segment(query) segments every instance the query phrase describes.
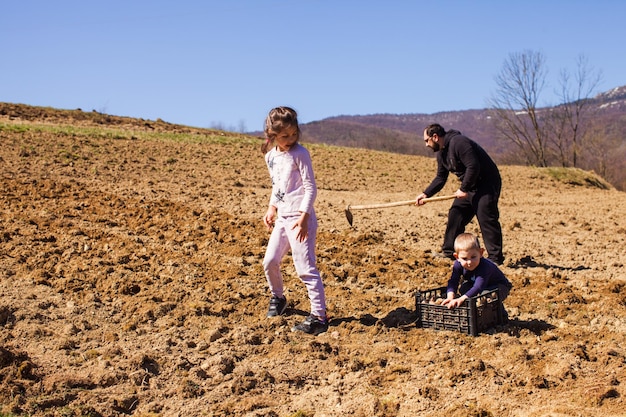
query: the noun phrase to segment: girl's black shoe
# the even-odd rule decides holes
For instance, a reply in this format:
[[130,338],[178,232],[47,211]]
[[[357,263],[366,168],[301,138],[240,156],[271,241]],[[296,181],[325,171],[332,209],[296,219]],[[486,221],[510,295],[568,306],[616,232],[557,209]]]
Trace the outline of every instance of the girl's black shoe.
[[283,314],[286,309],[287,305],[286,297],[281,298],[272,296],[270,300],[269,305],[267,316],[268,318],[278,316]]
[[291,331],[301,331],[308,334],[317,335],[321,333],[326,332],[328,328],[328,319],[321,319],[313,315],[309,315],[303,322],[292,327]]

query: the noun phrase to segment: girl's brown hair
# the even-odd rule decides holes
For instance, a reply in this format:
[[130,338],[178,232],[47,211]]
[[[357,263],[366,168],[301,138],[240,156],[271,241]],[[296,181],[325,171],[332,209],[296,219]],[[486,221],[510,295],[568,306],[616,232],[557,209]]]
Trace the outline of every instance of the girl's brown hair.
[[297,112],[292,108],[285,106],[280,106],[271,110],[266,118],[264,130],[266,140],[260,150],[265,154],[270,149],[276,135],[287,129],[295,128],[299,140],[301,135],[297,117]]

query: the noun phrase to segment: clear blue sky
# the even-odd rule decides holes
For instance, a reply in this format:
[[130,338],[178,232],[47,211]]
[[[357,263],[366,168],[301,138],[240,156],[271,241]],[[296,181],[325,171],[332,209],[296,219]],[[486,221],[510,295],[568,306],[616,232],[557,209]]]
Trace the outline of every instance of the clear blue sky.
[[136,0],[21,0],[4,2],[0,8],[0,101],[68,109],[95,110],[110,114],[165,121],[199,127],[219,127],[239,131],[260,130],[268,110],[278,105],[289,105],[299,111],[301,123],[333,116],[384,113],[428,113],[483,108],[496,87],[494,79],[511,53],[529,50],[543,53],[549,73],[542,104],[553,104],[560,69],[576,70],[576,60],[582,53],[595,70],[602,70],[601,92],[626,84],[626,2],[618,0],[436,1],[360,0],[203,0]]

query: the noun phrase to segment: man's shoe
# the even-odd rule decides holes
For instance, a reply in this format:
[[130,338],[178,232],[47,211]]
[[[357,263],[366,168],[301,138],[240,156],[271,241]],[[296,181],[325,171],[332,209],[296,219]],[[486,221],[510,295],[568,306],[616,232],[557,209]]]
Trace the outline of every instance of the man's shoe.
[[286,297],[281,298],[273,296],[270,300],[267,315],[267,317],[275,317],[283,314],[286,309],[287,305]]
[[294,332],[297,331],[301,331],[308,334],[317,335],[324,332],[328,330],[328,319],[319,319],[317,316],[310,315],[301,323],[296,325],[290,329]]
[[446,259],[454,261],[455,260],[454,255],[450,254],[450,255],[440,252],[433,252],[432,251],[431,256],[433,259]]

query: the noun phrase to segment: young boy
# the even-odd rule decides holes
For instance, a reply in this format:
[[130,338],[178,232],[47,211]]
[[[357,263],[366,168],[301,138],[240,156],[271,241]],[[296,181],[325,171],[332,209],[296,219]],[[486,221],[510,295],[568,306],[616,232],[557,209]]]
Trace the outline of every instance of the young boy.
[[[477,237],[469,233],[462,233],[455,238],[454,245],[454,255],[455,261],[452,268],[451,276],[447,284],[447,298],[441,303],[449,308],[458,307],[469,298],[490,290],[499,289],[500,300],[503,302],[507,297],[512,287],[511,283],[495,263],[482,257],[484,250],[480,245]],[[508,321],[508,315],[503,306],[502,310],[504,322]],[[457,290],[461,295],[456,299]],[[462,277],[464,281],[459,285]]]

